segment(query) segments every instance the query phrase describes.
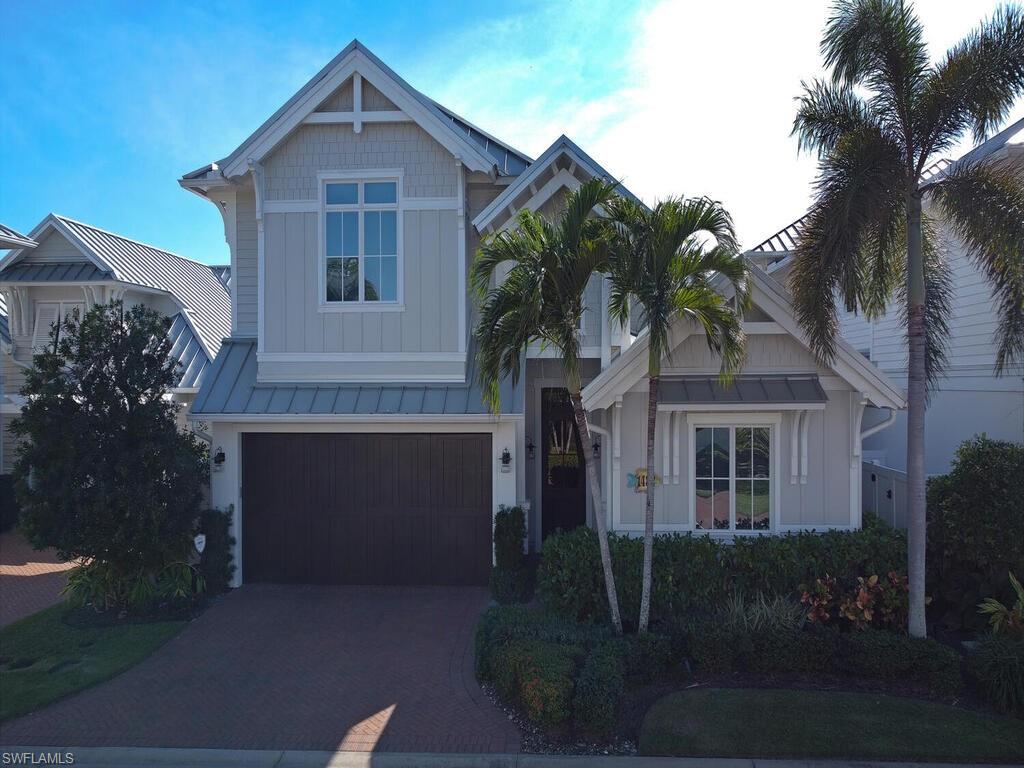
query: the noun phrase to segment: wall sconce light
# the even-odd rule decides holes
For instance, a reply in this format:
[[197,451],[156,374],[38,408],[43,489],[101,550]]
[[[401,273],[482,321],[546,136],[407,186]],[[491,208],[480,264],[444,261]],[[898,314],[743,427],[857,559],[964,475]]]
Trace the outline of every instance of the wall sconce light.
[[532,441],[533,440],[529,440],[526,447],[528,454],[528,458],[531,460],[535,459],[536,455],[536,447]]
[[595,439],[592,446],[593,456],[594,460],[599,460],[601,453],[601,445],[599,440]]
[[226,460],[225,452],[222,447],[218,446],[214,453],[212,461],[213,461],[213,471],[221,471]]
[[505,446],[500,456],[500,471],[505,473],[510,472],[512,460],[511,454],[508,448]]

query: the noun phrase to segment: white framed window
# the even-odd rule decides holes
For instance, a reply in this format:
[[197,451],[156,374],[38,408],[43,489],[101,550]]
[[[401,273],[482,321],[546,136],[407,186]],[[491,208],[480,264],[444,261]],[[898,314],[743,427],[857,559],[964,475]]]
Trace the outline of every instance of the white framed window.
[[41,351],[46,348],[50,341],[50,334],[54,324],[60,322],[66,317],[70,317],[77,321],[81,319],[85,311],[84,303],[76,302],[37,301],[36,305],[35,322],[33,332],[33,341],[32,346],[34,351]]
[[779,493],[778,438],[781,419],[777,414],[710,414],[690,414],[689,455],[689,506],[694,528],[698,532],[741,533],[756,533],[773,530],[777,522]]
[[320,173],[321,214],[320,219],[320,308],[329,311],[367,310],[377,311],[402,309],[402,175],[400,170]]

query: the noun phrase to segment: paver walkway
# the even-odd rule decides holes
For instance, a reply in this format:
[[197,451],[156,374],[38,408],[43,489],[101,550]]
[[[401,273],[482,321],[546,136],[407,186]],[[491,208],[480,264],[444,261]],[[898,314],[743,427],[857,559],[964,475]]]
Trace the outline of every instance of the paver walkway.
[[35,551],[21,535],[9,532],[0,534],[0,627],[48,607],[61,599],[60,593],[66,582],[67,571],[74,567],[73,563],[58,562],[54,550]]
[[432,752],[519,752],[519,731],[481,694],[473,675],[473,629],[488,599],[485,589],[434,587],[333,587],[249,585],[222,597],[179,635],[145,661],[116,678],[42,710],[0,726],[0,743],[21,745],[190,747],[194,748]]

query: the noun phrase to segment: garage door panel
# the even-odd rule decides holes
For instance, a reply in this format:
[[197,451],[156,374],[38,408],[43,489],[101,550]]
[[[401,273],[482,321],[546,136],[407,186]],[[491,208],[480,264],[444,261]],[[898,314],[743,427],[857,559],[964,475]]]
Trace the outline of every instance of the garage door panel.
[[490,438],[489,434],[268,434],[243,435],[243,542],[244,576],[247,581],[269,581],[364,584],[486,584],[490,566],[491,510]]

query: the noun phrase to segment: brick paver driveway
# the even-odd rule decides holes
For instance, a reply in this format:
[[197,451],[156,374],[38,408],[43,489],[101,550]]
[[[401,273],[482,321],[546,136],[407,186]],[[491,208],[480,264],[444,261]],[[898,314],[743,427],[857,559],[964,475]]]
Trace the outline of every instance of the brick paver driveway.
[[0,627],[48,607],[61,599],[60,594],[66,583],[67,571],[74,567],[74,563],[63,563],[58,561],[53,550],[35,551],[23,537],[15,533],[2,533],[0,537]]
[[518,752],[520,735],[512,724],[483,697],[473,677],[473,627],[487,600],[486,590],[474,588],[418,587],[320,587],[248,585],[221,598],[185,630],[147,660],[110,681],[0,727],[0,743],[11,745],[192,747],[250,749],[361,750],[471,752]]

